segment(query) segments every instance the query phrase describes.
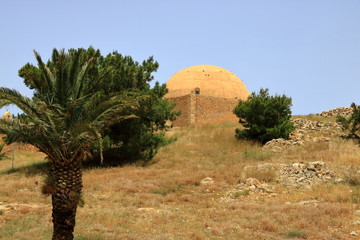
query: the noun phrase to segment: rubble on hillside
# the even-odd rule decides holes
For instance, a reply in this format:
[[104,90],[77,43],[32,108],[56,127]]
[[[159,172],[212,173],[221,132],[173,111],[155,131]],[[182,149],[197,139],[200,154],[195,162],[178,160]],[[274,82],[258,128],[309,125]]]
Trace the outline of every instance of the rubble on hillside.
[[334,172],[330,170],[325,162],[319,161],[314,162],[283,164],[269,163],[259,164],[255,166],[245,166],[243,169],[243,177],[252,172],[257,171],[261,175],[262,170],[264,174],[269,174],[269,170],[274,171],[275,175],[273,180],[269,182],[263,182],[254,177],[249,177],[244,180],[226,193],[224,197],[222,197],[222,201],[232,201],[235,199],[242,197],[252,196],[252,198],[259,196],[263,196],[276,197],[278,194],[275,187],[272,183],[276,183],[284,186],[288,188],[303,190],[309,189],[318,184],[323,184],[330,181],[333,182],[342,183],[345,181],[340,178],[336,178]]
[[[326,123],[319,121],[315,121],[300,118],[294,119],[293,118],[292,122],[296,129],[290,134],[289,139],[293,140],[310,141],[328,141],[329,139],[330,138],[324,136],[332,136],[337,135],[338,135],[342,128],[340,124],[336,122],[330,122]],[[313,135],[320,135],[324,135],[316,138],[310,136]]]
[[352,115],[353,111],[354,110],[350,107],[340,107],[333,109],[321,112],[322,113],[315,114],[324,117],[335,117],[339,115],[344,117],[348,117]]
[[319,161],[314,162],[302,163],[296,163],[284,165],[281,167],[277,181],[285,186],[289,187],[302,188],[311,188],[313,185],[326,182],[331,180],[335,180],[335,176],[333,172],[329,170],[329,169],[326,163]]
[[[269,149],[275,152],[280,152],[284,150],[288,149],[293,146],[301,146],[307,143],[322,142],[329,142],[330,138],[324,136],[331,136],[338,135],[341,130],[341,125],[335,122],[326,123],[319,121],[315,121],[299,118],[291,120],[296,129],[289,135],[289,139],[287,140],[281,138],[279,139],[274,139],[268,142],[264,145],[264,149]],[[319,132],[321,136],[311,136],[314,135],[319,135]]]
[[341,126],[339,123],[335,122],[330,122],[326,123],[319,121],[314,121],[301,118],[297,118],[292,120],[291,120],[293,124],[297,129],[306,130],[314,130],[321,131],[335,129],[341,130]]
[[[335,175],[333,171],[331,171],[326,163],[321,161],[316,161],[312,162],[300,163],[282,164],[270,163],[259,164],[256,166],[245,166],[243,170],[246,176],[246,172],[258,171],[259,172],[267,172],[270,170],[275,173],[274,181],[288,187],[296,188],[301,189],[306,188],[310,188],[314,185],[332,180],[337,182],[341,182],[340,179],[335,178]],[[259,183],[254,186],[257,187]]]
[[280,152],[284,150],[286,150],[293,146],[299,146],[304,145],[304,142],[300,140],[295,140],[289,139],[291,140],[286,140],[282,138],[278,138],[280,139],[274,139],[266,143],[263,147],[264,149],[268,149],[274,152]]
[[[291,120],[296,129],[289,135],[289,140],[279,139],[274,139],[266,143],[264,146],[265,149],[269,149],[275,152],[280,152],[280,151],[288,149],[293,146],[300,146],[308,143],[329,141],[330,140],[328,136],[334,136],[338,135],[342,128],[341,124],[334,122],[329,122],[325,123],[321,121],[314,121],[306,119],[300,118],[295,119]],[[351,107],[340,107],[331,110],[325,111],[316,115],[324,117],[343,116],[347,117],[352,115],[353,111]]]
[[268,184],[267,183],[263,183],[257,179],[255,178],[248,178],[243,181],[234,188],[228,191],[222,199],[223,200],[235,199],[240,197],[243,196],[254,195],[254,194],[258,195],[259,194],[261,195],[276,194],[274,189]]

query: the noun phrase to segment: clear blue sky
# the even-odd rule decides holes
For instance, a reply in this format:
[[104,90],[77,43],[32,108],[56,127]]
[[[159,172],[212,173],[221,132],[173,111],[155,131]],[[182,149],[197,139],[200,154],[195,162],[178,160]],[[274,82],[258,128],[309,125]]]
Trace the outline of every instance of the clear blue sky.
[[191,65],[206,64],[216,65],[231,71],[244,81],[250,92],[257,91],[261,88],[269,88],[271,93],[285,94],[293,98],[292,114],[305,114],[316,113],[341,106],[349,106],[353,101],[360,105],[360,0],[354,0],[150,0],[72,0],[32,0],[1,0],[0,5],[0,85],[16,89],[28,96],[32,95],[17,74],[18,70],[28,62],[34,63],[33,49],[37,50],[44,60],[48,59],[53,48],[75,48],[92,46],[101,50],[104,55],[114,50],[126,55],[130,55],[139,62],[153,55],[161,66],[155,76],[157,81],[164,83],[176,72]]

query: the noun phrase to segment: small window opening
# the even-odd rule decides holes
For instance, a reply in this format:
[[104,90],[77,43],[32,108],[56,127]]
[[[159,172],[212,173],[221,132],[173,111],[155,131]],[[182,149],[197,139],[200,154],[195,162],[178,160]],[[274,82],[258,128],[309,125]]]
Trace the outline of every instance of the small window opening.
[[195,88],[195,94],[200,94],[200,88],[196,87],[198,88]]

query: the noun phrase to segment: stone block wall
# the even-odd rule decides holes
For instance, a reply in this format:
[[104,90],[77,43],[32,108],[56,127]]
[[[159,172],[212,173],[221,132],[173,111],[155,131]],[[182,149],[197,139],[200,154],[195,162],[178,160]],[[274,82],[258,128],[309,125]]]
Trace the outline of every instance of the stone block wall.
[[226,122],[238,122],[239,119],[233,114],[233,110],[238,103],[237,99],[218,98],[216,97],[206,96],[194,94],[189,94],[187,95],[168,99],[169,102],[175,102],[176,106],[173,110],[181,110],[182,113],[173,123],[174,126],[185,126],[195,124],[217,123]]
[[238,104],[238,100],[236,99],[218,98],[209,96],[195,95],[196,109],[196,124],[214,123],[229,122],[238,122],[239,120],[233,112],[233,110],[236,106]]
[[170,98],[166,99],[170,102],[172,102],[176,103],[176,107],[175,105],[174,110],[175,111],[181,110],[181,115],[177,117],[177,118],[173,123],[174,126],[186,126],[191,124],[190,117],[190,107],[191,101],[190,94],[188,95],[178,97]]

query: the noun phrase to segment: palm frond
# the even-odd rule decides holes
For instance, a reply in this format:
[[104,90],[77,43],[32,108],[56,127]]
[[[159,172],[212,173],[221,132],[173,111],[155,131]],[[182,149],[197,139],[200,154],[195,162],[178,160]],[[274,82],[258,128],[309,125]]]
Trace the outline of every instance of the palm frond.
[[55,86],[54,90],[57,101],[57,104],[59,104],[64,107],[66,104],[68,100],[68,96],[67,91],[68,81],[67,64],[66,62],[67,60],[63,50],[59,52],[61,54],[57,54],[55,65],[56,72],[55,73],[56,79],[54,80]]
[[124,95],[122,96],[114,96],[103,101],[99,104],[91,105],[91,101],[88,102],[89,106],[86,106],[86,109],[91,109],[91,111],[87,111],[87,119],[95,126],[102,127],[106,125],[110,121],[115,118],[118,120],[137,117],[133,115],[124,115],[124,109],[129,108],[134,109],[139,107],[139,101],[141,97],[139,96],[128,96]]
[[82,53],[82,50],[76,52],[75,53],[71,59],[71,63],[70,61],[68,72],[69,71],[69,78],[68,90],[71,90],[71,92],[69,92],[69,94],[73,99],[77,99],[78,93],[78,89],[79,81],[81,82],[82,79],[80,78],[79,80],[78,76],[80,65],[80,57]]
[[33,116],[39,116],[39,113],[37,105],[29,98],[25,96],[24,96],[17,91],[16,90],[3,87],[0,87],[0,108],[11,104],[15,105],[25,113],[28,115]]
[[55,47],[52,52],[52,62],[55,63],[56,62],[59,55],[59,53],[57,49]]
[[80,98],[85,82],[84,79],[84,75],[86,74],[89,65],[92,60],[91,58],[90,60],[85,63],[81,68],[76,77],[76,85],[75,85],[73,98],[76,99]]
[[55,79],[54,75],[53,75],[48,67],[46,67],[39,54],[34,50],[34,54],[36,59],[37,59],[38,64],[43,76],[46,81],[48,90],[49,93],[53,92],[54,88]]
[[70,129],[72,136],[73,141],[72,144],[80,146],[83,146],[88,143],[97,140],[99,143],[100,156],[101,160],[101,164],[103,164],[103,136],[100,129],[93,125],[89,124],[78,123],[80,124],[75,125]]

